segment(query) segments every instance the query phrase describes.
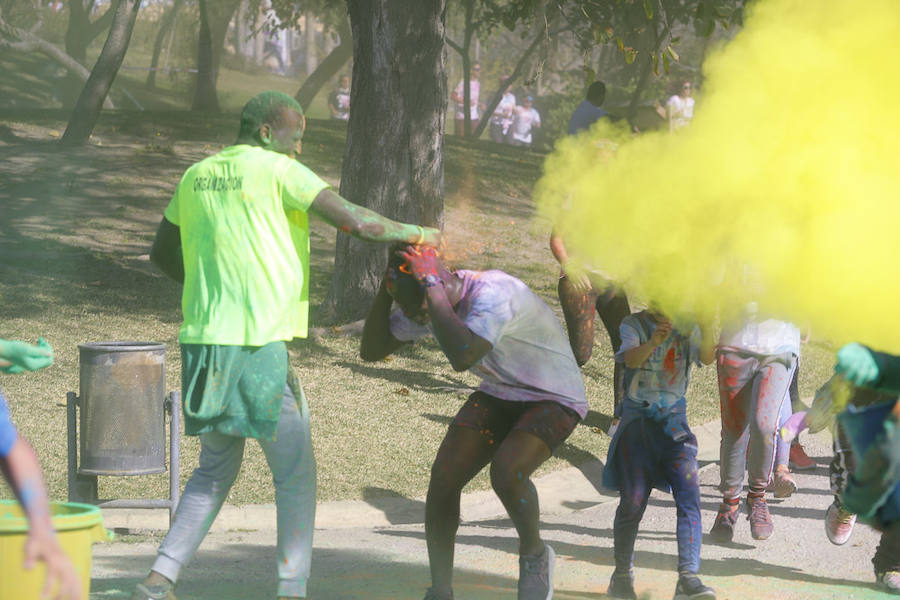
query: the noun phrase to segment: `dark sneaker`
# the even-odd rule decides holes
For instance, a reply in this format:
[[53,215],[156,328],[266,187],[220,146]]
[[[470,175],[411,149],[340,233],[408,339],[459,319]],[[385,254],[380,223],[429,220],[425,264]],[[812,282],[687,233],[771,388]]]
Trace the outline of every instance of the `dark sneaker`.
[[177,600],[172,591],[174,587],[172,583],[168,583],[157,585],[150,585],[143,583],[138,583],[130,599],[131,600]]
[[876,574],[877,583],[881,589],[893,595],[900,595],[900,571],[892,570],[879,573]]
[[697,575],[690,574],[679,576],[673,600],[715,600],[715,594],[713,589],[703,584]]
[[633,575],[631,572],[621,573],[614,571],[611,577],[606,597],[624,600],[638,600],[633,585]]
[[825,519],[825,526],[826,534],[830,542],[836,545],[842,545],[846,543],[851,535],[856,521],[856,515],[844,509],[841,504],[836,501],[827,508]]
[[423,600],[453,600],[453,591],[449,592],[449,594],[439,593],[432,588],[429,587]]
[[553,595],[553,571],[555,560],[555,554],[552,548],[545,544],[544,552],[538,556],[520,556],[519,560],[520,570],[518,585],[518,600],[550,600]]
[[738,519],[739,511],[737,505],[732,505],[722,502],[710,533],[711,538],[718,542],[730,542],[733,538],[735,525]]
[[756,540],[766,540],[774,533],[774,526],[765,498],[761,497],[759,498],[748,498],[748,507],[751,535]]

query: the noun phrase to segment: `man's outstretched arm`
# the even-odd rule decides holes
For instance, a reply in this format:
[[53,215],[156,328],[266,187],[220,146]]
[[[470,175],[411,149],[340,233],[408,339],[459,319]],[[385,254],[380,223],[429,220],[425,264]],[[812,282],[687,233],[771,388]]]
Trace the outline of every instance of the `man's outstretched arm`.
[[328,188],[320,192],[310,206],[309,211],[341,231],[357,238],[373,242],[403,242],[420,245],[437,246],[440,241],[440,233],[437,229],[397,222],[383,216],[376,212],[348,201]]

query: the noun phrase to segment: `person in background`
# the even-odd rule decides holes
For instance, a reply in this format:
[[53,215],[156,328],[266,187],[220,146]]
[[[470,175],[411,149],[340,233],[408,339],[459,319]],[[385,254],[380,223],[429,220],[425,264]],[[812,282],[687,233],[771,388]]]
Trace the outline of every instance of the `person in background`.
[[504,92],[501,100],[494,111],[490,121],[490,135],[492,140],[497,143],[504,143],[507,134],[512,121],[513,112],[516,106],[516,100],[515,96],[511,91],[512,86],[506,83],[510,77],[504,75],[501,79],[501,86],[505,86]]
[[529,147],[532,145],[532,129],[541,127],[541,120],[539,112],[533,106],[533,97],[529,95],[525,97],[521,106],[516,106],[513,112],[513,120],[508,133],[508,141],[511,145]]
[[[82,600],[82,584],[70,560],[59,545],[52,522],[46,490],[37,458],[31,445],[19,435],[11,420],[6,399],[0,391],[0,469],[20,503],[29,523],[28,534],[25,543],[24,569],[31,570],[38,561],[46,565],[46,577],[42,597],[57,600]],[[0,372],[11,374],[38,370],[51,365],[53,361],[53,350],[42,338],[36,345],[18,341],[0,340]]]
[[350,77],[346,75],[341,76],[339,86],[329,95],[328,104],[332,119],[345,120],[349,120],[350,100]]
[[576,108],[571,116],[568,127],[568,134],[573,135],[588,129],[597,121],[603,118],[608,118],[609,114],[601,106],[605,100],[606,92],[606,85],[601,81],[595,81],[588,88],[586,94],[586,99],[581,102]]
[[[480,92],[480,81],[481,67],[479,63],[474,63],[470,69],[470,76],[469,87],[470,99],[469,110],[471,130],[473,131],[477,127],[480,116],[480,112],[485,106],[479,102]],[[454,133],[458,136],[465,136],[464,79],[458,83],[450,98],[456,103],[456,108],[454,126]]]
[[692,90],[692,85],[690,81],[683,81],[680,85],[680,89],[667,100],[666,109],[669,125],[670,132],[673,132],[688,125],[693,116],[694,104],[694,100],[691,96]]

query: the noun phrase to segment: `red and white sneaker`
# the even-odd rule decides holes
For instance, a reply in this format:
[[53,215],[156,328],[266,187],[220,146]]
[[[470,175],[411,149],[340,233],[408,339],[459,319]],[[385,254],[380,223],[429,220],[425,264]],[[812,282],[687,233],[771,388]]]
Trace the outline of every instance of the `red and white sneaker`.
[[827,508],[825,519],[825,528],[828,539],[835,545],[842,545],[846,543],[850,537],[857,518],[856,514],[846,511],[836,500]]

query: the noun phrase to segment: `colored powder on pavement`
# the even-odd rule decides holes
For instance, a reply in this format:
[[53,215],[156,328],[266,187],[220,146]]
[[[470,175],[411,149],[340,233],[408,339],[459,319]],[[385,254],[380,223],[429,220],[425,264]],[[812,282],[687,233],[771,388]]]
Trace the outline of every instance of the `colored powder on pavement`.
[[900,352],[900,320],[894,318],[900,286],[896,263],[900,253],[900,109],[900,70],[896,62],[900,45],[900,1],[878,0],[862,3],[851,0],[761,0],[748,7],[744,27],[733,40],[711,54],[703,68],[705,77],[691,124],[674,135],[662,130],[634,137],[602,121],[589,132],[562,140],[545,164],[545,173],[535,191],[542,215],[550,218],[574,255],[623,283],[630,293],[655,302],[675,319],[707,318],[721,310],[723,319],[733,319],[748,301],[758,299],[760,314],[793,321],[838,345],[855,339],[886,351]]

